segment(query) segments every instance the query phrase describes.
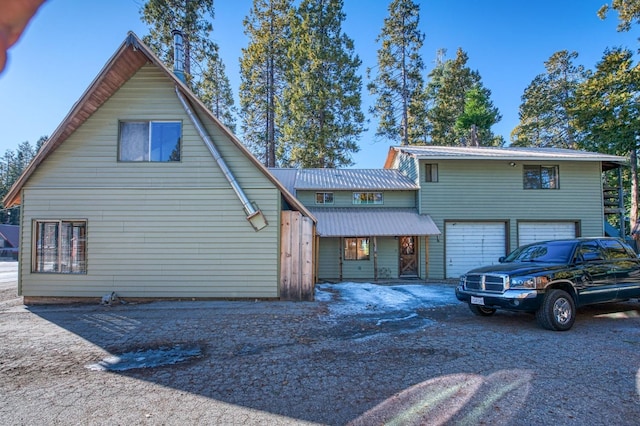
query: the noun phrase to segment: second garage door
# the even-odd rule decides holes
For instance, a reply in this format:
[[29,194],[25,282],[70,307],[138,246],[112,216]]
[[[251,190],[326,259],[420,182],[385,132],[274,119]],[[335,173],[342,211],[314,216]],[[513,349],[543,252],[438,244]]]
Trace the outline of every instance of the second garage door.
[[446,222],[445,226],[446,238],[445,248],[446,252],[446,278],[457,278],[471,269],[476,267],[498,263],[498,258],[505,255],[506,237],[506,226],[504,222]]
[[566,238],[572,238],[576,237],[576,222],[524,222],[518,224],[518,244],[519,246],[539,241]]

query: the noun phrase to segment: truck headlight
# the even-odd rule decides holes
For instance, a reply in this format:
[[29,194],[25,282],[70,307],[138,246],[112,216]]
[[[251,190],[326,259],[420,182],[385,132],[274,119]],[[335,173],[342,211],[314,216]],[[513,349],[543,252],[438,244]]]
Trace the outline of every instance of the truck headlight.
[[516,277],[510,279],[510,288],[530,289],[534,289],[539,288],[545,285],[548,281],[547,277]]

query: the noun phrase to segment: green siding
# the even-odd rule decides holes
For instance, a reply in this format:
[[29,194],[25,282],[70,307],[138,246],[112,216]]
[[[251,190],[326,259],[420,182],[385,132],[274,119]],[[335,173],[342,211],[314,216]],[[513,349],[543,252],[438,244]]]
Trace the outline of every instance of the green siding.
[[341,253],[340,238],[320,238],[319,244],[318,265],[318,280],[322,281],[325,280],[337,280],[340,276],[340,265]]
[[[603,204],[601,188],[601,165],[597,162],[517,162],[516,167],[511,167],[507,161],[478,161],[446,160],[437,162],[439,166],[439,183],[426,183],[421,180],[421,211],[430,215],[440,230],[444,232],[444,220],[509,221],[509,250],[517,247],[517,221],[522,220],[551,221],[579,221],[582,236],[603,236]],[[522,164],[559,165],[560,190],[523,190]],[[439,240],[431,239],[429,257],[429,278],[444,279],[444,237]]]
[[[24,296],[100,296],[115,290],[121,297],[278,297],[279,227],[280,191],[214,124],[203,119],[212,139],[248,197],[260,207],[270,226],[256,233],[247,220],[241,204],[179,103],[172,83],[153,66],[145,66],[118,91],[41,165],[24,187],[22,198],[23,234],[21,249],[21,289]],[[31,274],[32,221],[37,219],[87,219],[88,274]],[[181,161],[174,163],[121,163],[117,162],[118,122],[126,119],[182,120],[183,134]]]
[[[335,281],[340,280],[340,258],[342,250],[341,242],[340,238],[320,238],[319,265],[319,281]],[[378,271],[378,279],[382,280],[398,278],[399,272],[399,262],[398,241],[393,237],[377,237]],[[369,260],[356,260],[343,261],[342,278],[343,281],[354,280],[373,280],[375,275],[374,268],[373,237],[370,237],[371,251]],[[420,270],[424,269],[419,253],[418,263]],[[420,237],[420,245],[419,252],[422,252],[422,246],[424,239]]]
[[[348,207],[367,208],[372,207],[377,208],[381,207],[402,208],[416,208],[416,203],[417,191],[383,191],[383,204],[353,204],[353,193],[358,191],[335,191],[330,190],[322,191],[318,190],[310,191],[303,190],[297,192],[297,198],[306,206],[312,208],[341,208]],[[315,194],[318,192],[333,192],[334,196],[334,204],[315,204]],[[373,192],[371,191],[361,191],[364,192]]]

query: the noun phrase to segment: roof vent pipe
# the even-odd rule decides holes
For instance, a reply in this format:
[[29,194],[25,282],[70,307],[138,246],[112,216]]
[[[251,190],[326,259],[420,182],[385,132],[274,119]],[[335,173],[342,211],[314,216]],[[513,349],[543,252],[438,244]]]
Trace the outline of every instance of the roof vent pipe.
[[174,29],[172,31],[174,46],[174,57],[173,70],[175,75],[184,83],[186,83],[186,80],[184,72],[184,68],[185,60],[184,56],[183,35],[180,30]]
[[262,212],[254,207],[238,183],[207,133],[204,127],[177,86],[176,85],[175,91],[179,100],[188,116],[223,173],[226,179],[230,184],[242,204],[248,220],[257,232],[267,226],[268,224]]

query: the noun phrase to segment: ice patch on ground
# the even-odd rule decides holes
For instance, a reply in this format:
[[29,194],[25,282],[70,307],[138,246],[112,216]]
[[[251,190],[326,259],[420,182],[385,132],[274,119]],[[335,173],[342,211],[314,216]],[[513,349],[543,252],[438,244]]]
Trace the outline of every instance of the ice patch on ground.
[[458,304],[453,286],[444,284],[411,284],[381,285],[369,283],[344,282],[337,284],[320,284],[316,286],[316,301],[325,302],[329,313],[320,319],[336,323],[333,335],[357,341],[367,340],[400,333],[409,333],[435,325],[436,321],[429,317],[428,311],[433,308]]
[[442,284],[416,284],[380,285],[369,283],[361,283],[345,282],[337,284],[320,284],[316,286],[316,301],[329,302],[328,307],[331,314],[341,316],[374,313],[398,312],[399,316],[405,317],[419,309],[424,309],[455,304],[459,303],[455,296],[454,286]]
[[202,349],[198,346],[191,346],[176,345],[169,347],[161,347],[153,349],[142,349],[108,357],[97,363],[88,365],[85,367],[94,371],[123,371],[140,368],[152,368],[167,365],[175,364],[187,361],[193,358],[197,358],[202,356]]

